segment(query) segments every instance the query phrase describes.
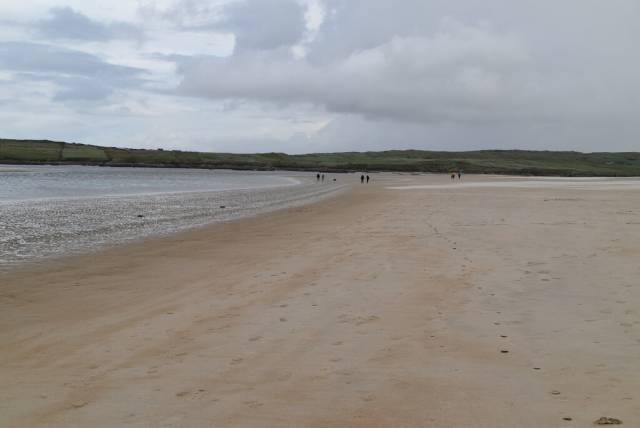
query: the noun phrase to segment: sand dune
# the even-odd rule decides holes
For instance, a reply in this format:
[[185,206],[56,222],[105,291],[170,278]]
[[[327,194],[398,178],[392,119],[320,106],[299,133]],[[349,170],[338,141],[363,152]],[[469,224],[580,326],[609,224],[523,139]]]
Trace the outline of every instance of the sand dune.
[[373,185],[355,185],[351,191],[324,202],[69,259],[4,275],[0,280],[0,427],[99,427],[128,426],[219,427],[588,427],[601,417],[619,418],[627,426],[640,426],[640,191],[611,181],[601,187],[571,188],[571,183],[549,186],[480,185],[474,183],[523,183],[509,178],[463,177],[463,183],[450,184],[447,176],[375,176]]

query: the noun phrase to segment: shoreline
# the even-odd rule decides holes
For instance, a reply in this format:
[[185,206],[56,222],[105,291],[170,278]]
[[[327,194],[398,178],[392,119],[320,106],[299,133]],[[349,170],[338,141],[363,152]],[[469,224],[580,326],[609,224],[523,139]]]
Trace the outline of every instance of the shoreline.
[[[139,168],[162,169],[183,169],[221,171],[252,172],[296,172],[342,174],[352,174],[364,171],[373,174],[399,174],[440,175],[449,173],[447,168],[430,170],[414,169],[401,169],[385,168],[379,169],[375,167],[365,166],[357,168],[323,167],[314,166],[306,167],[275,167],[233,166],[215,165],[209,166],[197,164],[185,164],[177,165],[173,164],[121,163],[62,162],[26,162],[20,161],[12,162],[5,159],[0,162],[0,166],[81,166],[107,168]],[[626,174],[624,172],[604,174],[600,174],[593,172],[581,172],[557,170],[548,170],[522,171],[509,169],[502,171],[489,170],[485,172],[475,170],[466,173],[473,175],[479,175],[509,177],[552,178],[556,177],[561,178],[640,178],[640,175]],[[457,170],[457,167],[452,167],[451,170]]]
[[[0,265],[0,280],[4,278],[18,277],[24,274],[28,275],[37,271],[54,269],[58,270],[67,263],[72,263],[80,259],[94,259],[104,256],[111,257],[112,253],[135,251],[130,247],[137,246],[145,247],[168,244],[164,241],[175,239],[179,241],[183,239],[193,239],[192,235],[200,233],[211,233],[210,229],[213,228],[275,215],[287,211],[323,203],[329,200],[343,196],[350,192],[350,185],[345,185],[317,198],[289,206],[285,205],[264,211],[257,212],[226,220],[213,220],[207,223],[189,227],[179,230],[136,237],[130,240],[113,243],[91,248],[86,248],[84,254],[80,251],[40,258],[10,265],[5,270]],[[114,198],[121,197],[117,194]],[[192,192],[196,193],[207,193],[205,192]]]
[[[0,349],[0,425],[9,427],[204,426],[230,427],[297,426],[324,427],[340,426],[519,427],[589,426],[600,417],[614,417],[633,427],[640,419],[639,313],[640,291],[635,285],[640,247],[640,191],[557,188],[455,187],[394,190],[388,187],[446,185],[448,176],[384,176],[367,185],[353,184],[350,191],[319,202],[131,244],[0,276]],[[485,182],[487,177],[465,176],[462,181]]]
[[[14,242],[7,240],[0,242],[0,250],[3,256],[0,260],[0,272],[8,272],[19,266],[58,260],[88,251],[95,253],[106,248],[117,247],[155,236],[168,236],[190,230],[194,230],[214,224],[237,220],[323,200],[344,191],[345,183],[324,183],[321,187],[307,178],[281,175],[288,183],[256,187],[210,190],[151,192],[140,194],[120,194],[93,196],[44,198],[2,201],[0,208],[9,220],[8,237],[14,236]],[[15,224],[18,218],[38,224],[44,233],[37,234],[33,232],[22,235],[18,226],[11,227],[13,216]],[[75,228],[72,223],[49,218],[41,214],[28,215],[29,211],[37,213],[52,211],[58,213],[63,212],[75,222],[86,226]],[[98,207],[102,212],[118,215],[117,220],[102,222],[95,212]],[[57,233],[69,236],[57,245],[50,241]],[[16,238],[24,238],[23,244],[17,244]],[[29,231],[32,224],[26,223],[24,227]],[[175,208],[185,203],[189,207]],[[164,205],[169,206],[164,211],[160,207]],[[127,213],[123,212],[125,205]]]

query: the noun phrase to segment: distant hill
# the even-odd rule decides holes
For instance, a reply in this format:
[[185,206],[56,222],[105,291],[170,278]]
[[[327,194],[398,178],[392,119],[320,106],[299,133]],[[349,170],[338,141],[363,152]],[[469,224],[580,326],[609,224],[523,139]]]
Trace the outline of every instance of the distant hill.
[[356,171],[441,172],[462,170],[467,173],[480,173],[530,175],[589,176],[640,176],[640,152],[617,153],[593,153],[513,150],[490,150],[459,152],[408,150],[395,150],[376,152],[355,152],[290,155],[279,153],[241,154],[189,152],[174,150],[127,149],[41,140],[22,140],[0,139],[0,163],[11,164],[76,164],[127,167],[132,166],[261,170],[273,170],[277,169],[337,172]]

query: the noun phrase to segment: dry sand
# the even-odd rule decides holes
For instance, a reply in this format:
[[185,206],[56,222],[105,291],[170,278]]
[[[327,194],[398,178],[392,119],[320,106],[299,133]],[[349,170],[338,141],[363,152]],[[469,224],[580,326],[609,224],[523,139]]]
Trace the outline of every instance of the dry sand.
[[450,184],[447,176],[374,176],[375,185],[357,185],[347,193],[324,202],[51,263],[0,277],[0,427],[138,427],[586,427],[602,416],[618,418],[632,428],[640,425],[640,190],[631,186],[535,186],[486,185],[520,180],[463,176],[463,182],[483,182],[482,186]]

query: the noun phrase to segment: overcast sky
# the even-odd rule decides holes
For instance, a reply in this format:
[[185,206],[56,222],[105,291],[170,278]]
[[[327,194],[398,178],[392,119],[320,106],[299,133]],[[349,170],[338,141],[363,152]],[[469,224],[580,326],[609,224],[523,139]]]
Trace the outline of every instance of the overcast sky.
[[112,146],[243,152],[280,151],[288,153],[406,148],[453,150],[508,148],[595,151],[640,151],[640,0],[125,0],[0,0],[0,138],[44,138]]

